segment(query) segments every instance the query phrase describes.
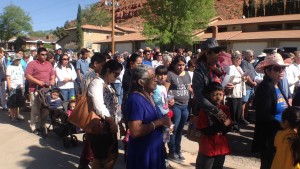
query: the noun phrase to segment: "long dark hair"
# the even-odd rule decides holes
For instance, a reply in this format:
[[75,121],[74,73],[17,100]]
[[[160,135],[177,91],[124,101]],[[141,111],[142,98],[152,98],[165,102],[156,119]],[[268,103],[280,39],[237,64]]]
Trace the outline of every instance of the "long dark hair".
[[293,165],[296,166],[299,162],[300,164],[300,107],[293,106],[284,110],[282,116],[282,121],[288,120],[289,125],[292,129],[297,128],[297,132],[289,137],[288,139],[291,145],[291,149],[293,160]]
[[129,68],[130,70],[130,62],[134,62],[133,63],[139,58],[141,58],[141,56],[135,53],[134,54],[133,53],[127,61],[126,65],[126,69]]
[[101,71],[100,75],[103,76],[109,72],[111,72],[116,71],[121,69],[122,71],[123,67],[122,64],[121,64],[115,60],[109,60],[109,61],[105,63]]
[[176,55],[178,56],[175,56],[168,68],[169,71],[171,71],[175,72],[175,68],[176,64],[180,62],[181,61],[185,63],[186,65],[186,62],[185,57],[181,55]]
[[63,54],[60,58],[59,56],[59,61],[57,66],[58,66],[59,69],[62,69],[62,66],[63,56],[67,56],[68,58],[68,62],[66,66],[66,68],[68,68],[72,69],[71,63],[69,61],[69,56],[67,54]]

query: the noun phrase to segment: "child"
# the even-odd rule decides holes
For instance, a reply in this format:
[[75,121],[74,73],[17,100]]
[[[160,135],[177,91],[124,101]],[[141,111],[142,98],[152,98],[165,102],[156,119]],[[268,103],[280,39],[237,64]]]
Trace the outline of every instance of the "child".
[[224,117],[226,117],[224,121],[220,121],[215,117],[208,112],[206,112],[202,109],[200,110],[197,123],[196,128],[200,130],[202,134],[199,141],[199,151],[196,162],[196,169],[222,169],[225,159],[225,155],[230,153],[227,137],[224,135],[231,130],[231,120],[227,117],[230,117],[230,113],[228,107],[222,104],[224,93],[224,89],[220,83],[216,82],[212,82],[207,86],[205,97],[213,104],[218,107],[220,114]]
[[57,88],[53,88],[55,89],[52,89],[49,96],[47,96],[47,101],[49,105],[49,108],[52,109],[60,109],[64,108],[62,106],[62,101],[60,97],[59,98],[60,94],[60,90]]
[[272,164],[271,169],[300,169],[300,132],[299,134],[300,128],[300,108],[298,107],[293,106],[288,108],[283,111],[282,118],[282,128],[285,130],[278,131],[275,137],[274,145],[276,148],[276,153]]
[[[155,70],[155,72],[157,80],[157,85],[155,91],[153,92],[153,96],[152,96],[155,103],[159,108],[163,115],[170,114],[169,105],[167,104],[171,101],[167,99],[169,98],[168,97],[166,88],[164,85],[166,81],[167,77],[168,70],[166,66],[162,65],[159,65]],[[167,154],[166,149],[164,146],[165,156],[165,161],[166,167],[169,167],[170,165],[167,159]],[[169,138],[168,138],[163,141],[168,142]],[[174,99],[171,100],[174,102]]]
[[17,54],[17,55],[11,57],[12,64],[7,67],[6,75],[8,94],[8,102],[7,104],[9,109],[12,124],[18,122],[18,119],[23,121],[24,117],[20,114],[19,113],[19,108],[23,106],[24,106],[25,102],[24,93],[24,72],[21,65],[20,64],[21,56]]
[[72,99],[68,105],[68,109],[67,113],[68,117],[70,116],[76,105],[76,100],[74,99],[73,101]]

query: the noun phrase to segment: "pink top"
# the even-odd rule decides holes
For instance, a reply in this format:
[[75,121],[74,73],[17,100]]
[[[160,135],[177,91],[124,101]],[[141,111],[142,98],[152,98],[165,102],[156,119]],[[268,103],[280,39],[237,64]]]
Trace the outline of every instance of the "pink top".
[[[46,82],[50,82],[50,77],[53,75],[55,75],[55,72],[51,63],[47,61],[46,61],[42,63],[40,61],[36,60],[35,60],[31,62],[27,66],[25,74],[27,75],[28,74],[39,80]],[[30,92],[36,91],[35,90],[37,84],[30,82],[29,83],[29,88]]]

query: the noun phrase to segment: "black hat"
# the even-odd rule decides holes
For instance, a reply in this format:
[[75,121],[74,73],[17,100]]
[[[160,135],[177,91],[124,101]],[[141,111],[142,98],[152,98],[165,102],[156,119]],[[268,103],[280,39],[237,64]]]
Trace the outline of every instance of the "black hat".
[[201,48],[202,51],[210,49],[216,49],[225,50],[225,47],[223,47],[219,46],[219,45],[216,39],[214,38],[208,38],[207,40],[202,43]]

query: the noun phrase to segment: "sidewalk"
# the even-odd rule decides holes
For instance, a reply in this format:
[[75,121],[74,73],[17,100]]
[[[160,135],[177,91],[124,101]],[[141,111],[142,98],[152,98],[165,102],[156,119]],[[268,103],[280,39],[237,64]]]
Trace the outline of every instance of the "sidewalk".
[[[82,148],[82,142],[80,141],[77,147],[73,147],[68,149],[64,148],[62,143],[62,139],[60,138],[52,132],[49,133],[49,137],[47,139],[43,139],[40,137],[29,132],[29,125],[27,121],[14,125],[9,124],[9,120],[6,112],[0,112],[0,132],[1,130],[0,138],[1,142],[0,147],[1,150],[0,155],[0,160],[1,168],[14,169],[76,169],[78,165],[80,153]],[[232,150],[232,155],[227,155],[225,163],[225,169],[258,169],[260,164],[259,160],[250,153],[251,140],[253,127],[250,126],[241,130],[241,134],[234,133],[230,133],[230,139]],[[198,144],[190,141],[183,136],[182,143],[182,147],[183,153],[186,159],[184,163],[178,164],[171,162],[170,163],[173,169],[194,169],[198,150]],[[122,150],[123,146],[120,141],[120,154],[115,169],[125,169],[124,160],[124,151]],[[29,113],[23,113],[26,119],[29,119]],[[82,134],[77,134],[78,140],[82,140]]]

